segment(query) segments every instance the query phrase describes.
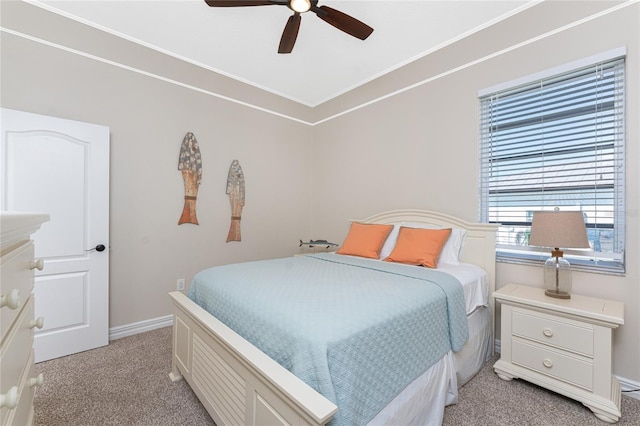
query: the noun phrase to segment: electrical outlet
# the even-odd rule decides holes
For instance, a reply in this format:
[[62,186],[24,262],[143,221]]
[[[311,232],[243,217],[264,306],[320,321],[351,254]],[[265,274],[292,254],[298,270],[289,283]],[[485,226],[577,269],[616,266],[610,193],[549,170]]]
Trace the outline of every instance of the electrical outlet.
[[181,291],[185,289],[185,279],[183,278],[179,278],[181,279],[177,279],[177,290]]

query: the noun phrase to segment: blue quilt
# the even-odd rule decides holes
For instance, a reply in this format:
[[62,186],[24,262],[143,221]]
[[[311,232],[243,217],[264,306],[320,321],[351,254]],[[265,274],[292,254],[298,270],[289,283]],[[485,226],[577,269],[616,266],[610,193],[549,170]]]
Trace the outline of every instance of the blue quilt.
[[434,270],[327,253],[218,266],[200,272],[193,279],[189,293],[190,298],[338,406],[338,411],[329,425],[365,425],[403,389],[450,350],[459,351],[468,338],[463,287],[452,275]]

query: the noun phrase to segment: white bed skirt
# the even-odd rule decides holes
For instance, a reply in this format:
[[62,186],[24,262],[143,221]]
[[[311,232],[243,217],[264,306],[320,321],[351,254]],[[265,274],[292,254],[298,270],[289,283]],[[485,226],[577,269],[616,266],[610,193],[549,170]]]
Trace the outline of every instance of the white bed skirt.
[[494,344],[492,326],[492,317],[490,307],[483,307],[478,309],[468,316],[469,340],[464,345],[462,350],[454,354],[454,358],[457,381],[457,387],[460,387],[467,383],[482,367],[492,357]]
[[413,425],[441,425],[444,413],[444,407],[457,402],[458,388],[470,380],[491,357],[493,341],[492,336],[492,320],[490,308],[486,307],[481,307],[468,316],[469,339],[461,351],[454,353],[450,351],[439,361],[405,388],[399,395],[369,422],[368,426],[388,425],[392,424]]

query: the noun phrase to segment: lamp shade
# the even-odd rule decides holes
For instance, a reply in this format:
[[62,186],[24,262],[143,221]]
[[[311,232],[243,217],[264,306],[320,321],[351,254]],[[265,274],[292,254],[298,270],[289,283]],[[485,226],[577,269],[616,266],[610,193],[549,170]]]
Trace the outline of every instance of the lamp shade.
[[533,215],[529,241],[529,245],[535,246],[559,248],[589,248],[589,242],[587,237],[583,214],[579,211],[536,211]]

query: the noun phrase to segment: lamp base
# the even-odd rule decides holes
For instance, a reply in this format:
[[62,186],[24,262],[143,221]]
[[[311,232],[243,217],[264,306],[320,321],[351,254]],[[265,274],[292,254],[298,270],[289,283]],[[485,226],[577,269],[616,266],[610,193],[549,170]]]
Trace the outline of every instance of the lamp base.
[[564,291],[548,289],[546,290],[545,291],[545,295],[551,297],[562,299],[570,299],[571,297],[570,293]]
[[556,249],[552,252],[555,256],[548,258],[544,265],[544,287],[546,296],[561,299],[570,299],[570,293],[572,286],[572,281],[571,268],[569,262],[562,256],[562,252],[558,249]]

